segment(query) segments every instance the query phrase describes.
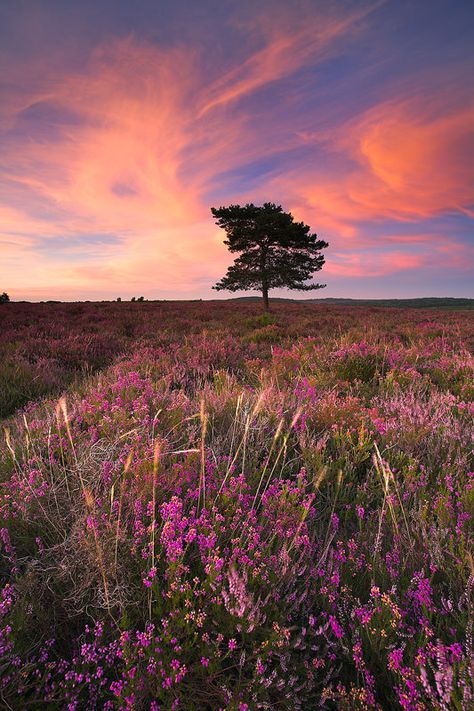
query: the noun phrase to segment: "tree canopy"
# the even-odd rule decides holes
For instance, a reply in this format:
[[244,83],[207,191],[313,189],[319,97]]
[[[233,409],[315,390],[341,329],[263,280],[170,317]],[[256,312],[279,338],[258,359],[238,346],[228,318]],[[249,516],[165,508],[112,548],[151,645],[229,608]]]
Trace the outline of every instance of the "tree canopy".
[[285,287],[289,289],[306,291],[323,288],[325,284],[306,283],[326,262],[320,251],[328,246],[327,242],[318,239],[316,234],[311,233],[310,227],[302,222],[296,222],[292,214],[284,212],[281,206],[268,202],[260,206],[249,203],[244,206],[236,205],[210,209],[217,224],[225,230],[227,237],[224,241],[230,252],[241,253],[229,267],[226,274],[213,288],[217,290],[239,291],[256,289],[262,292],[265,310],[269,308],[268,293],[271,288]]

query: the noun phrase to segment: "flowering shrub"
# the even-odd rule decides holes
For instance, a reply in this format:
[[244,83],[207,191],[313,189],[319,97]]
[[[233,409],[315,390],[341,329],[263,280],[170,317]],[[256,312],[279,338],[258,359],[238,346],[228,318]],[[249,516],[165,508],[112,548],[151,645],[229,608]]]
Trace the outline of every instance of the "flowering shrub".
[[[83,351],[85,369],[78,368],[75,347],[93,326],[98,305],[48,305],[56,324],[43,321],[42,332],[28,333],[26,306],[17,315],[9,308],[9,334],[16,332],[17,349],[8,357],[27,357],[29,367],[45,370],[45,394],[76,381],[61,397],[29,403],[5,423],[0,458],[0,698],[5,708],[126,709],[344,709],[471,710],[474,705],[473,650],[474,577],[473,546],[474,480],[472,453],[472,319],[468,314],[440,313],[431,321],[422,313],[279,305],[275,313],[263,320],[252,305],[218,305],[141,304],[131,319],[132,305],[106,305],[100,334],[112,333],[110,349]],[[53,367],[55,329],[67,333]],[[27,356],[22,338],[38,345]],[[150,318],[162,321],[160,329],[151,327]]]

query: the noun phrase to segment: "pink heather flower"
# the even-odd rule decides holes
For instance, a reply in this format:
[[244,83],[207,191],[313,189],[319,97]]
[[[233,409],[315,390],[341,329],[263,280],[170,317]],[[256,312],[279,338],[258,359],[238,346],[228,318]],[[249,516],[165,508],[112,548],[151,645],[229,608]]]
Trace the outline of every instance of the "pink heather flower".
[[329,618],[330,625],[332,630],[334,634],[337,638],[342,638],[344,635],[344,631],[343,629],[337,620],[334,616],[330,615]]
[[234,651],[237,647],[237,643],[235,639],[233,638],[231,639],[230,639],[228,643],[228,647],[230,651]]
[[361,607],[362,608],[357,608],[355,611],[355,615],[362,625],[363,624],[368,624],[371,620],[373,612],[367,608]]
[[147,577],[143,579],[143,584],[148,588],[152,586],[153,579],[156,577],[156,573],[157,573],[156,567],[152,567],[148,573]]
[[462,647],[459,643],[455,643],[447,647],[447,648],[451,653],[453,660],[459,660],[461,659],[463,655]]
[[13,547],[10,540],[9,532],[7,528],[3,528],[1,529],[0,530],[0,541],[2,542],[6,552],[10,554],[14,553]]
[[357,516],[359,519],[363,519],[365,514],[365,508],[359,505],[356,505],[356,510]]
[[209,658],[203,657],[201,657],[201,663],[203,667],[207,668],[209,665]]
[[400,670],[403,664],[403,650],[398,648],[389,653],[389,663],[388,665],[390,670],[394,670],[396,671]]
[[386,424],[380,419],[378,418],[374,418],[373,421],[374,426],[377,432],[382,435],[386,434],[387,430]]
[[460,512],[458,515],[456,527],[456,533],[457,535],[461,535],[463,531],[463,527],[466,522],[470,520],[470,516],[468,512]]
[[428,578],[423,577],[420,571],[413,576],[413,582],[416,583],[416,589],[409,593],[414,602],[421,606],[432,607],[433,604],[432,597],[433,592],[430,584]]
[[123,688],[123,682],[121,681],[111,682],[110,688],[111,692],[116,696],[120,696],[122,692]]

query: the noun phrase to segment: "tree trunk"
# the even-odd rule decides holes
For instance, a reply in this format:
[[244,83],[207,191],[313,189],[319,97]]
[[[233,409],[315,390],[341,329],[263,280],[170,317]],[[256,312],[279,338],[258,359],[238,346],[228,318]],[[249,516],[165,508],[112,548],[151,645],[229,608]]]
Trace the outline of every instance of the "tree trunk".
[[262,286],[262,292],[264,309],[265,313],[269,311],[268,284],[266,269],[268,247],[265,243],[260,246],[261,250],[260,253],[260,274]]

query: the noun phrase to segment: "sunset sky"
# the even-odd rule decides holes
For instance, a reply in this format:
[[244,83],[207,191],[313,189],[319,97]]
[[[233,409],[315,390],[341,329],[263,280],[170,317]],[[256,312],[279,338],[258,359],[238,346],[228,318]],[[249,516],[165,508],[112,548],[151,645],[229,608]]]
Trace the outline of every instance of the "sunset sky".
[[327,264],[316,280],[328,283],[326,290],[300,296],[404,297],[415,296],[474,296],[474,3],[457,0],[394,0],[367,2],[290,0],[0,0],[0,289],[15,299],[103,299],[143,295],[147,298],[226,298],[210,289],[233,259],[223,244],[224,233],[214,225],[209,207],[233,203],[277,201],[331,244],[326,253]]

